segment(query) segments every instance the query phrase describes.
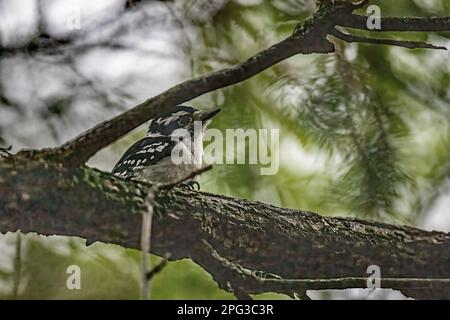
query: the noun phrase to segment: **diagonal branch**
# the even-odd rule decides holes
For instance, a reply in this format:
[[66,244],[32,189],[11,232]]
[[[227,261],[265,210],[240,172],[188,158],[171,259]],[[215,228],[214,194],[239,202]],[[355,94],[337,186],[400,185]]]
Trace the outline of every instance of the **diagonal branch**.
[[362,36],[358,36],[344,33],[336,29],[330,33],[330,34],[346,42],[350,43],[355,42],[362,43],[381,44],[386,45],[397,46],[412,49],[422,48],[447,50],[447,48],[442,46],[437,46],[423,42],[411,41],[400,40],[386,39],[380,39],[370,38]]
[[[261,51],[244,62],[235,66],[221,70],[205,76],[183,82],[158,95],[147,100],[114,118],[99,124],[58,148],[48,149],[41,151],[22,151],[29,156],[42,156],[62,163],[66,166],[75,167],[84,163],[99,150],[113,142],[133,129],[164,111],[209,92],[232,85],[245,80],[286,59],[298,54],[323,53],[329,53],[334,52],[334,46],[326,38],[328,34],[332,34],[336,26],[340,26],[367,29],[366,23],[367,17],[352,14],[353,10],[367,3],[364,2],[354,5],[346,1],[328,1],[321,5],[312,17],[297,26],[291,36],[265,50]],[[445,31],[450,30],[450,17],[442,18],[382,18],[382,31]],[[411,46],[415,43],[402,43],[372,39],[365,41],[382,44]],[[354,42],[359,39],[353,37]]]
[[81,135],[66,143],[59,148],[46,150],[47,154],[50,158],[57,159],[71,166],[76,166],[84,163],[100,149],[108,145],[133,129],[164,111],[209,92],[232,85],[245,80],[261,72],[277,63],[297,54],[322,53],[334,52],[334,47],[326,38],[326,34],[336,18],[340,11],[326,13],[319,11],[309,19],[289,37],[265,50],[261,51],[244,62],[235,66],[221,70],[205,76],[183,82],[158,95],[147,100],[124,113],[112,119],[99,124]]
[[[326,38],[327,31],[333,27],[336,20],[352,11],[354,6],[348,2],[335,7],[331,4],[323,6],[314,15],[296,28],[292,35],[271,47],[256,54],[241,64],[215,72],[209,75],[186,81],[156,96],[149,99],[118,116],[105,122],[101,123],[58,148],[45,150],[39,154],[73,167],[84,163],[100,149],[108,145],[133,129],[166,110],[204,94],[245,80],[261,72],[275,64],[297,54],[322,53],[334,52],[334,47]],[[33,151],[24,151],[25,154],[33,156],[38,155]]]

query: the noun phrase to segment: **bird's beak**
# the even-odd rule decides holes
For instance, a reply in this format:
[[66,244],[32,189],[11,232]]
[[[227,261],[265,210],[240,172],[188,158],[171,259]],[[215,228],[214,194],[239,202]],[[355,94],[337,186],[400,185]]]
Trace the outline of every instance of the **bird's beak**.
[[215,116],[215,115],[221,111],[221,110],[222,109],[218,108],[211,111],[201,113],[200,118],[201,121],[205,121],[209,120]]

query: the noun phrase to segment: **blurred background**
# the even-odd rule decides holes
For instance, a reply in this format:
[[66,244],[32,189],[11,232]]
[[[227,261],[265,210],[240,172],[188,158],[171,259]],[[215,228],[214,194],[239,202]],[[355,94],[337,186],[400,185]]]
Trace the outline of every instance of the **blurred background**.
[[[201,177],[201,186],[205,191],[256,200],[284,207],[312,210],[323,215],[350,216],[387,222],[413,225],[429,230],[450,231],[450,105],[450,58],[447,50],[414,50],[385,46],[348,44],[332,39],[338,51],[332,55],[296,56],[273,67],[245,82],[207,94],[187,103],[202,110],[220,106],[223,110],[210,126],[222,130],[229,128],[276,128],[280,130],[279,158],[281,170],[274,176],[261,176],[259,165],[218,165]],[[14,153],[23,148],[40,148],[59,145],[101,121],[108,119],[184,80],[241,62],[255,53],[288,36],[296,24],[312,14],[315,7],[315,0],[194,0],[190,1],[62,0],[0,0],[0,146],[13,146]],[[45,237],[32,234],[9,233],[0,237],[0,299],[107,299],[139,299],[139,252],[101,243],[86,247],[84,239],[64,237]],[[152,285],[152,299],[234,299],[232,295],[219,289],[208,273],[187,259],[173,262],[156,277]],[[450,16],[450,2],[445,0],[370,1],[381,6],[382,16]],[[146,127],[142,126],[99,153],[89,161],[90,165],[109,172],[124,150],[146,133]],[[312,299],[390,299],[405,298],[401,293],[391,290],[352,289],[308,292]],[[381,35],[401,39],[424,41],[450,48],[449,33],[409,33]],[[81,268],[81,290],[68,290],[66,268],[73,263]],[[255,298],[288,299],[283,295],[266,293]]]

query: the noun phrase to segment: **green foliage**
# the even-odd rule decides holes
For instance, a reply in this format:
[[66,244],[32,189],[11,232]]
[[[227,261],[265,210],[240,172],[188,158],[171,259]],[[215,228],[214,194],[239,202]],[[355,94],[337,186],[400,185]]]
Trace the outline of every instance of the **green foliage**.
[[[232,195],[267,201],[280,205],[315,210],[324,214],[331,212],[387,221],[413,223],[421,213],[416,205],[417,201],[421,201],[424,190],[423,177],[427,175],[429,154],[412,155],[418,135],[416,121],[444,116],[439,125],[443,130],[448,123],[448,72],[439,67],[448,62],[446,53],[427,50],[410,51],[387,46],[363,45],[349,45],[336,41],[337,54],[324,57],[296,57],[275,66],[244,83],[197,100],[203,105],[216,104],[218,95],[226,114],[221,114],[215,123],[217,128],[244,127],[250,124],[258,128],[277,127],[281,133],[281,168],[276,176],[261,177],[252,166],[238,166],[216,169],[203,178],[211,190]],[[207,66],[219,64],[223,67],[245,60],[248,56],[286,36],[286,29],[271,27],[275,25],[295,25],[289,22],[305,18],[309,8],[305,6],[305,11],[292,16],[278,10],[278,14],[267,14],[269,4],[265,2],[256,6],[234,3],[223,8],[210,23],[202,26],[204,46],[195,48],[201,58],[194,60],[196,74],[202,74],[209,70]],[[439,8],[441,16],[447,13],[444,5],[431,8],[421,3],[402,2],[401,6],[380,3],[383,15],[429,15]],[[311,169],[308,159],[292,158],[288,154],[293,147],[309,155],[319,157],[323,166]],[[388,37],[433,42],[429,35],[422,33],[390,33]],[[429,119],[427,130],[438,131],[428,143],[442,145],[446,131],[441,131]],[[227,178],[208,183],[225,171]],[[434,177],[442,180],[430,182],[439,184],[445,181],[445,176],[441,174]],[[433,65],[433,56],[438,56],[442,61]],[[227,58],[224,62],[217,58],[216,52]],[[254,22],[253,17],[257,13],[262,17]],[[292,162],[297,165],[292,171]],[[262,192],[262,188],[270,191]]]
[[[96,243],[86,248],[84,240],[76,238],[54,237],[41,237],[33,234],[23,235],[17,232],[2,236],[2,245],[0,249],[3,258],[0,270],[0,296],[4,299],[139,299],[140,289],[140,254],[138,250],[125,249],[118,246]],[[152,299],[234,299],[233,295],[220,289],[208,273],[188,259],[170,262],[163,271],[155,276],[152,282]],[[75,265],[80,267],[81,275],[81,289],[67,289],[66,282],[69,276],[66,271],[69,265]],[[160,261],[160,257],[152,256],[152,265],[156,265]],[[281,295],[264,294],[263,298],[285,297]],[[11,261],[11,265],[4,264]]]

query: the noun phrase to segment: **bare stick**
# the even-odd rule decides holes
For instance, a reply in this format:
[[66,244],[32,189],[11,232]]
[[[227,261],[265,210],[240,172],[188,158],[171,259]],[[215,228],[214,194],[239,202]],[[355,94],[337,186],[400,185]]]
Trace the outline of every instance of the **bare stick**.
[[437,46],[423,42],[401,40],[383,39],[367,38],[369,37],[358,36],[344,33],[338,30],[334,29],[330,34],[344,41],[349,43],[356,42],[362,43],[381,44],[386,45],[397,46],[406,48],[411,49],[423,48],[430,49],[436,49],[447,50],[447,48],[442,46]]
[[150,289],[151,291],[150,283],[147,279],[147,272],[151,267],[151,263],[150,258],[147,254],[150,252],[151,238],[151,233],[153,210],[153,203],[157,187],[150,189],[146,199],[146,209],[142,214],[141,239],[141,299],[146,300],[150,299]]
[[450,28],[450,17],[381,17],[381,29],[369,29],[367,22],[368,17],[363,15],[356,15],[352,14],[339,22],[339,26],[365,30],[373,32],[431,32],[448,31]]
[[164,258],[163,260],[159,262],[156,266],[149,271],[146,276],[147,281],[150,281],[154,276],[160,272],[167,266],[168,261],[167,259],[169,258]]
[[187,180],[193,179],[196,176],[211,169],[213,165],[207,165],[194,171],[182,178],[166,184],[154,184],[149,190],[146,199],[146,210],[143,211],[142,215],[141,238],[141,299],[146,300],[150,299],[151,284],[151,280],[154,275],[162,270],[166,262],[157,266],[153,269],[151,269],[151,264],[148,255],[151,249],[151,233],[153,213],[154,201],[156,193],[161,189],[170,189]]

